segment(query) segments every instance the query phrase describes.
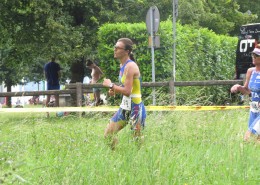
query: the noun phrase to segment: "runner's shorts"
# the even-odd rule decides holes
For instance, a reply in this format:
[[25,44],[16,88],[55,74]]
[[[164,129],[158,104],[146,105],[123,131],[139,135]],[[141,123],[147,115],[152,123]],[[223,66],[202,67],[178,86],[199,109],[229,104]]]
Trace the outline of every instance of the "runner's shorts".
[[140,124],[143,129],[145,125],[146,113],[146,111],[143,102],[139,103],[141,104],[136,104],[132,102],[131,105],[131,111],[125,110],[121,108],[117,111],[111,119],[111,121],[120,123],[121,124],[126,125],[128,122],[130,125],[132,130],[135,130],[137,124]]

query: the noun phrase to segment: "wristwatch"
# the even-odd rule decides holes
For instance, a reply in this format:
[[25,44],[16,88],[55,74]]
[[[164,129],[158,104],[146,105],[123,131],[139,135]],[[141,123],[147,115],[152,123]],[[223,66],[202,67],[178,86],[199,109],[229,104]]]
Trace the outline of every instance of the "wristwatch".
[[114,87],[114,83],[111,83],[109,86],[110,90],[111,89]]

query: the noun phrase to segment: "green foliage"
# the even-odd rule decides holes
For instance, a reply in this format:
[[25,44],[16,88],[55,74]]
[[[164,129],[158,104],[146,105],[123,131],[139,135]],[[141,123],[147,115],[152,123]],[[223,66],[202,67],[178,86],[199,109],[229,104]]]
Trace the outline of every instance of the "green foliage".
[[[236,0],[236,1],[239,5],[239,11],[242,12],[243,16],[244,17],[238,17],[243,20],[243,24],[252,23],[259,23],[260,21],[260,16],[259,12],[260,6],[258,1],[246,0]],[[230,11],[232,11],[231,8]]]
[[[38,71],[38,60],[43,60],[48,61],[52,55],[58,55],[61,63],[67,69],[70,64],[75,60],[84,56],[92,59],[96,59],[97,35],[97,31],[101,25],[105,23],[136,22],[143,22],[150,6],[156,5],[160,12],[160,17],[161,21],[165,21],[172,16],[172,0],[162,0],[158,1],[150,0],[122,0],[118,1],[104,0],[43,0],[45,1],[33,0],[28,1],[13,0],[11,1],[3,0],[0,5],[1,12],[0,17],[0,33],[1,31],[0,45],[1,53],[4,53],[4,58],[0,57],[0,66],[1,76],[0,81],[10,85],[15,85],[20,82],[23,77],[27,79],[35,79],[35,75]],[[208,1],[194,0],[190,1],[184,0],[179,0],[179,13],[178,19],[181,24],[190,24],[198,27],[200,26],[207,27],[216,33],[227,34],[236,34],[236,31],[240,25],[256,20],[258,7],[248,1],[227,1],[223,0],[219,1]],[[11,65],[15,74],[20,74],[16,77],[7,74],[9,69],[8,65]],[[43,79],[43,75],[37,75],[37,81]],[[6,50],[12,50],[15,56],[9,55],[10,52],[6,52]],[[242,12],[239,11],[239,7],[236,2],[240,3]],[[68,76],[68,70],[64,70],[63,74]],[[244,13],[248,10],[252,10],[252,14]],[[160,74],[164,76],[164,70]],[[143,50],[147,51],[146,45]],[[162,66],[166,66],[163,61]],[[160,61],[160,58],[156,60]]]
[[[217,0],[219,1],[211,0],[204,1],[200,0],[195,0],[189,1],[183,0],[179,0],[179,13],[178,20],[183,24],[188,24],[196,26],[205,27],[213,31],[218,34],[222,34],[237,35],[237,31],[241,25],[254,22],[257,18],[257,11],[255,11],[250,14],[246,13],[244,10],[240,11],[240,6],[248,8],[247,10],[250,10],[250,6],[253,6],[243,1],[237,1]],[[250,1],[252,5],[252,3],[257,5],[257,3]],[[259,8],[254,9],[258,10]]]
[[[235,52],[237,40],[237,38],[219,35],[205,28],[197,29],[192,26],[183,26],[177,23],[176,58],[176,81],[226,80],[233,79],[234,73]],[[144,23],[133,24],[121,23],[116,24],[106,24],[101,27],[98,33],[99,43],[98,51],[100,60],[100,64],[102,69],[108,78],[115,82],[118,82],[119,61],[116,61],[113,57],[113,46],[120,37],[127,37],[132,39],[136,45],[134,52],[136,60],[141,70],[142,78],[144,82],[151,82],[152,78],[151,53],[148,47],[148,36]],[[160,24],[159,34],[161,42],[161,48],[155,50],[155,70],[156,81],[169,81],[172,77],[172,73],[173,69],[172,64],[172,25],[171,21],[165,21]],[[217,91],[216,88],[202,88],[191,87],[187,88],[177,88],[177,92],[178,103],[183,104],[190,104],[196,102],[196,104],[222,104],[228,101],[228,88],[220,87],[219,86]],[[150,96],[151,89],[143,89],[144,96]],[[199,102],[195,99],[201,94],[205,99],[199,98]],[[185,101],[185,98],[187,94],[190,98]],[[159,97],[161,94],[161,90],[157,92]],[[147,104],[151,103],[151,100],[147,100]],[[168,90],[164,89],[164,93]]]
[[[106,23],[118,23],[118,30],[104,26],[108,29],[114,30],[105,36],[104,40],[110,41],[99,50],[109,55],[105,57],[101,56],[102,61],[106,60],[111,65],[103,67],[111,67],[108,72],[117,73],[118,65],[117,61],[112,61],[112,47],[117,38],[123,36],[131,36],[134,40],[138,41],[136,53],[137,60],[141,67],[143,75],[143,81],[151,81],[151,62],[150,51],[147,45],[148,38],[144,26],[141,22],[145,20],[146,13],[150,6],[156,5],[160,12],[160,20],[165,21],[172,16],[172,0],[162,0],[158,1],[150,0],[122,0],[118,1],[104,0],[46,0],[42,1],[36,0],[3,0],[0,4],[1,13],[0,18],[0,83],[3,83],[11,89],[11,86],[21,83],[22,79],[38,81],[44,79],[43,74],[40,69],[43,63],[48,61],[52,55],[57,55],[63,68],[62,75],[63,80],[70,76],[69,69],[72,62],[83,56],[93,59],[97,59],[97,47],[98,43],[97,34],[99,27]],[[228,1],[224,0],[215,1],[211,0],[204,1],[198,0],[179,0],[178,13],[177,19],[182,25],[186,24],[191,25],[194,32],[186,30],[182,33],[178,30],[177,50],[182,50],[177,52],[177,72],[176,77],[180,80],[193,79],[196,74],[196,79],[223,79],[227,76],[220,77],[220,71],[226,71],[228,77],[230,72],[229,67],[224,68],[222,64],[222,60],[226,60],[228,56],[222,57],[229,52],[233,57],[233,51],[220,48],[215,52],[211,51],[209,55],[201,50],[208,45],[210,51],[213,47],[211,44],[212,40],[207,37],[213,37],[215,42],[215,35],[210,33],[202,32],[201,26],[205,27],[219,34],[236,35],[239,27],[244,24],[259,20],[257,16],[259,5],[253,1],[245,0]],[[168,80],[171,76],[172,67],[170,66],[171,62],[172,36],[170,23],[162,23],[159,35],[161,36],[161,48],[155,51],[156,63],[156,80]],[[194,51],[193,46],[197,48],[193,54],[192,61],[190,56],[186,55],[187,49]],[[135,25],[128,29],[128,25],[121,22],[140,23],[139,28]],[[186,76],[186,70],[194,69],[200,69]],[[216,43],[219,45],[225,44],[223,39],[217,39]],[[208,60],[208,64],[201,63],[200,60]],[[145,93],[148,97],[151,90],[147,89]],[[227,48],[229,48],[229,41],[227,41]],[[193,37],[193,40],[185,37]],[[214,70],[213,69],[207,66],[213,66]],[[101,36],[98,37],[103,42]],[[215,63],[216,60],[221,62]],[[228,59],[227,62],[232,61]]]

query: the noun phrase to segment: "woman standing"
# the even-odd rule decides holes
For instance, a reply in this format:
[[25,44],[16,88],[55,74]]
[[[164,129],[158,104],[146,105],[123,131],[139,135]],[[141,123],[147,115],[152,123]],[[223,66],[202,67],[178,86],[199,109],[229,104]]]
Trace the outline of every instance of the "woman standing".
[[[86,64],[88,68],[92,70],[91,75],[92,79],[91,80],[91,84],[93,84],[97,83],[98,79],[99,81],[103,74],[103,73],[101,69],[92,61],[91,60],[87,60],[87,64]],[[100,97],[100,89],[98,88],[93,88],[94,99],[95,101],[93,105],[96,106],[102,105],[103,103],[102,99]]]
[[103,84],[105,87],[109,87],[109,95],[113,96],[118,93],[123,95],[122,101],[119,109],[114,115],[111,119],[105,130],[104,136],[112,139],[112,148],[114,148],[118,140],[113,136],[117,133],[122,129],[129,123],[131,128],[134,132],[134,136],[140,136],[141,130],[145,125],[146,112],[141,96],[141,77],[138,65],[134,61],[132,52],[133,48],[133,43],[130,39],[126,38],[119,39],[114,47],[114,57],[120,61],[120,67],[119,80],[121,84],[120,86],[112,83],[110,79],[104,79]]
[[258,44],[256,48],[253,50],[252,55],[252,60],[255,67],[249,68],[247,71],[244,86],[237,84],[232,87],[231,90],[232,93],[240,92],[243,94],[247,94],[247,95],[251,94],[250,111],[250,115],[248,125],[248,129],[245,134],[244,139],[245,141],[249,140],[250,136],[253,134],[258,135],[257,140],[260,141],[260,44]]

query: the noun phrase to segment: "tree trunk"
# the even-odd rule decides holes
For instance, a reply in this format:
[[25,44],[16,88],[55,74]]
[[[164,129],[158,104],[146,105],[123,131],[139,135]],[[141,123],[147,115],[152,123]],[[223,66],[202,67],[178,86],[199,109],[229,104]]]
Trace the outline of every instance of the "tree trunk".
[[[78,59],[74,61],[71,65],[70,70],[71,74],[71,78],[70,85],[71,83],[75,83],[79,82],[83,83],[84,76],[85,70],[85,62],[84,58],[80,58],[82,59]],[[71,94],[72,102],[71,101],[72,106],[76,106],[77,105],[76,98],[77,100],[76,95],[77,94]]]
[[[6,105],[9,109],[10,108],[12,107],[11,100],[12,97],[6,97]],[[10,84],[6,84],[7,90],[7,92],[11,92],[11,89],[12,85]]]
[[85,70],[85,64],[84,57],[83,59],[79,59],[75,61],[71,64],[70,70],[71,74],[71,79],[70,83],[74,83],[79,82],[83,83],[84,76]]

